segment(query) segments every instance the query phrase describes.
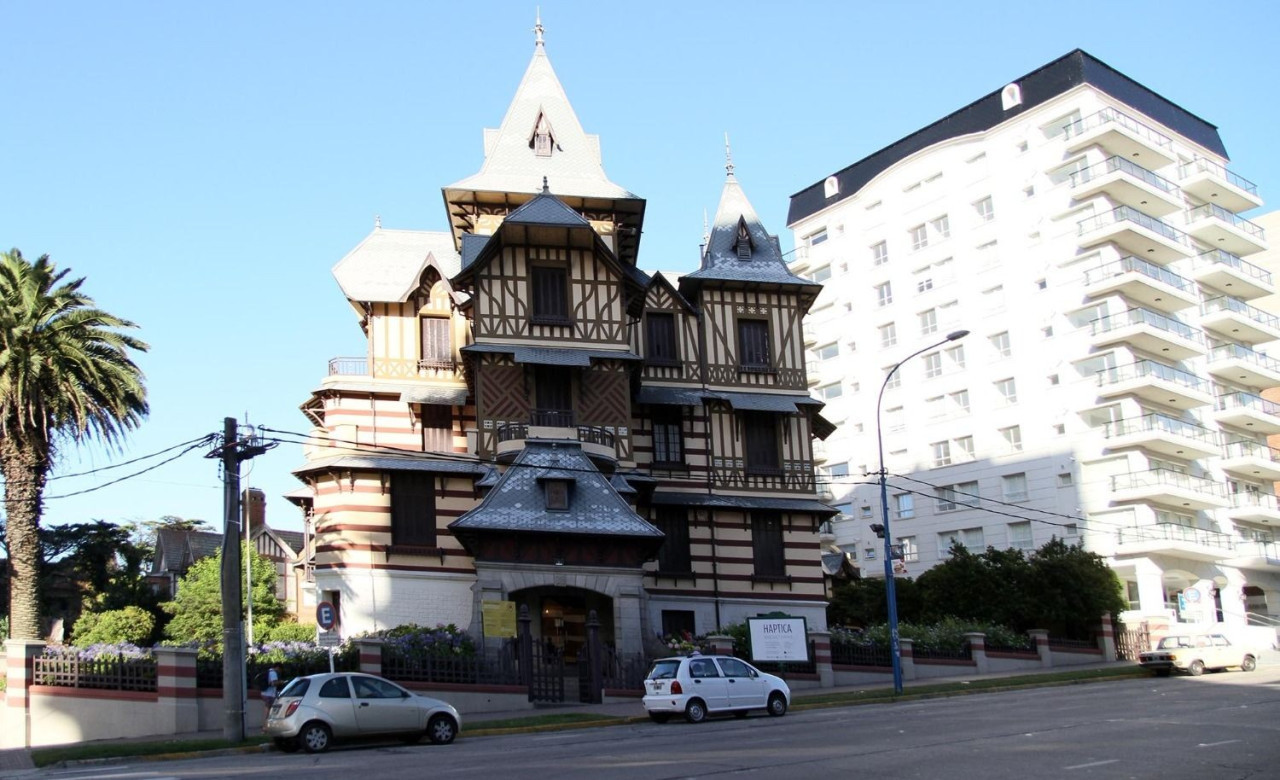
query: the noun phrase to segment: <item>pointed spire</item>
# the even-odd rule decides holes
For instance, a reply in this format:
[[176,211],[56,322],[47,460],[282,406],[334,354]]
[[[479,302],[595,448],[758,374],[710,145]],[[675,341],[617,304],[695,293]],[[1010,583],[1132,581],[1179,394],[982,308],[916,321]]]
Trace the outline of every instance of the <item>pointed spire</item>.
[[543,186],[542,187],[542,192],[549,194],[549,185],[547,176],[543,176],[542,179]]
[[382,226],[381,223],[380,215],[375,215],[375,229],[381,229]]
[[734,178],[734,167],[729,138],[729,134],[725,132],[726,169],[727,177],[731,179]]
[[535,47],[544,47],[544,41],[543,36],[544,32],[544,28],[541,22],[540,15],[540,5],[536,9],[536,22],[533,30],[535,33]]

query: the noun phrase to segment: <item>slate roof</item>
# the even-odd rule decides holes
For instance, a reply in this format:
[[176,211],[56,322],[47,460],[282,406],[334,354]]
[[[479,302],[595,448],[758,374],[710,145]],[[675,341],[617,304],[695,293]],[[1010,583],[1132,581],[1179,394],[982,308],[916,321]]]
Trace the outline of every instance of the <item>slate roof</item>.
[[153,572],[166,571],[184,572],[191,563],[216,554],[220,551],[222,543],[222,534],[214,532],[190,531],[171,529],[158,529],[156,546],[161,554],[157,555],[153,563]]
[[788,498],[772,496],[744,496],[710,495],[703,493],[685,493],[670,491],[654,491],[651,500],[653,505],[684,506],[749,510],[754,509],[810,513],[825,516],[832,516],[840,514],[838,510],[815,499]]
[[461,259],[461,268],[465,269],[471,266],[491,239],[493,236],[480,235],[468,233],[464,233],[461,237],[461,244],[462,248]]
[[[815,295],[821,288],[821,284],[797,276],[789,270],[783,258],[777,236],[768,233],[731,170],[727,177],[699,270],[680,277],[680,292],[691,298],[691,289],[701,280],[734,281],[787,285],[812,288]],[[740,220],[744,221],[750,236],[752,249],[749,259],[740,258],[736,247]]]
[[271,529],[271,532],[284,543],[296,554],[302,551],[305,543],[305,535],[301,532]]
[[[585,133],[547,56],[543,42],[536,43],[534,54],[499,128],[485,131],[485,159],[479,172],[444,188],[447,200],[449,191],[472,191],[534,193],[541,191],[543,176],[548,177],[557,191],[567,195],[604,198],[637,199],[635,195],[609,180],[604,171],[598,136]],[[529,144],[540,115],[546,116],[556,145],[550,156],[539,157]]]
[[[554,534],[581,534],[620,537],[662,538],[662,532],[633,511],[626,501],[582,451],[579,444],[571,442],[548,442],[530,439],[480,505],[464,514],[448,526],[453,531],[473,530]],[[548,511],[545,507],[544,492],[540,482],[549,478],[571,479],[568,511]]]
[[459,406],[464,405],[468,394],[468,389],[464,387],[455,388],[439,387],[423,387],[419,386],[402,390],[400,397],[401,402],[440,405]]
[[502,223],[579,227],[591,229],[590,223],[581,215],[552,194],[544,187],[543,192],[513,211],[504,219]]
[[394,230],[377,227],[333,267],[332,271],[344,294],[349,300],[367,302],[403,302],[417,287],[422,273],[430,261],[434,261],[444,278],[452,278],[462,267],[450,233],[409,230]]
[[578,367],[588,367],[592,359],[641,360],[641,356],[629,351],[578,349],[522,346],[501,344],[470,344],[460,350],[464,353],[486,353],[511,354],[515,362],[539,365],[556,365]]
[[486,472],[487,466],[476,461],[436,459],[420,456],[373,455],[354,455],[346,454],[311,461],[291,472],[296,475],[332,469],[341,469],[391,471],[417,471],[482,475]]

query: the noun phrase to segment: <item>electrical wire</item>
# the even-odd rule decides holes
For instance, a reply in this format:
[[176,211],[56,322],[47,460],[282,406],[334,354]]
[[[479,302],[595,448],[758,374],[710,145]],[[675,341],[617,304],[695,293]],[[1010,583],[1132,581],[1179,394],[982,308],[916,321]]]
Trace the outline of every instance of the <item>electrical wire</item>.
[[81,490],[58,495],[43,496],[43,500],[52,500],[66,498],[91,493],[128,480],[157,469],[182,457],[188,453],[207,444],[215,438],[217,434],[211,434],[203,439],[195,441],[178,453],[160,462],[138,471],[99,485]]

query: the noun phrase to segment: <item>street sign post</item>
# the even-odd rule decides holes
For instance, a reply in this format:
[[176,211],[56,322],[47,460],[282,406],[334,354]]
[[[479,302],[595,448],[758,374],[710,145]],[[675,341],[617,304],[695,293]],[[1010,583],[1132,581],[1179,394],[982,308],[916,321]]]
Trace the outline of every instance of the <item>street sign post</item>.
[[338,632],[333,630],[336,624],[337,613],[332,603],[325,601],[317,604],[316,611],[316,619],[317,629],[316,642],[317,646],[327,648],[328,652],[330,672],[335,672],[334,657],[335,650],[339,645],[341,640]]

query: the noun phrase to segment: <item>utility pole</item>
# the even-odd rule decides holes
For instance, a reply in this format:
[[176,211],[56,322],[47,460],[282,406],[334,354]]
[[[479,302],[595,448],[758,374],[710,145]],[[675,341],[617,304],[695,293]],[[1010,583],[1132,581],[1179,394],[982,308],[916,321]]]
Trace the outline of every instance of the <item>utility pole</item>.
[[207,456],[221,458],[224,483],[224,532],[222,545],[221,578],[223,664],[224,740],[241,743],[245,738],[245,710],[246,694],[244,640],[240,605],[242,601],[239,472],[240,463],[263,453],[268,449],[252,437],[242,440],[238,437],[236,418],[224,418],[224,432],[221,445]]

